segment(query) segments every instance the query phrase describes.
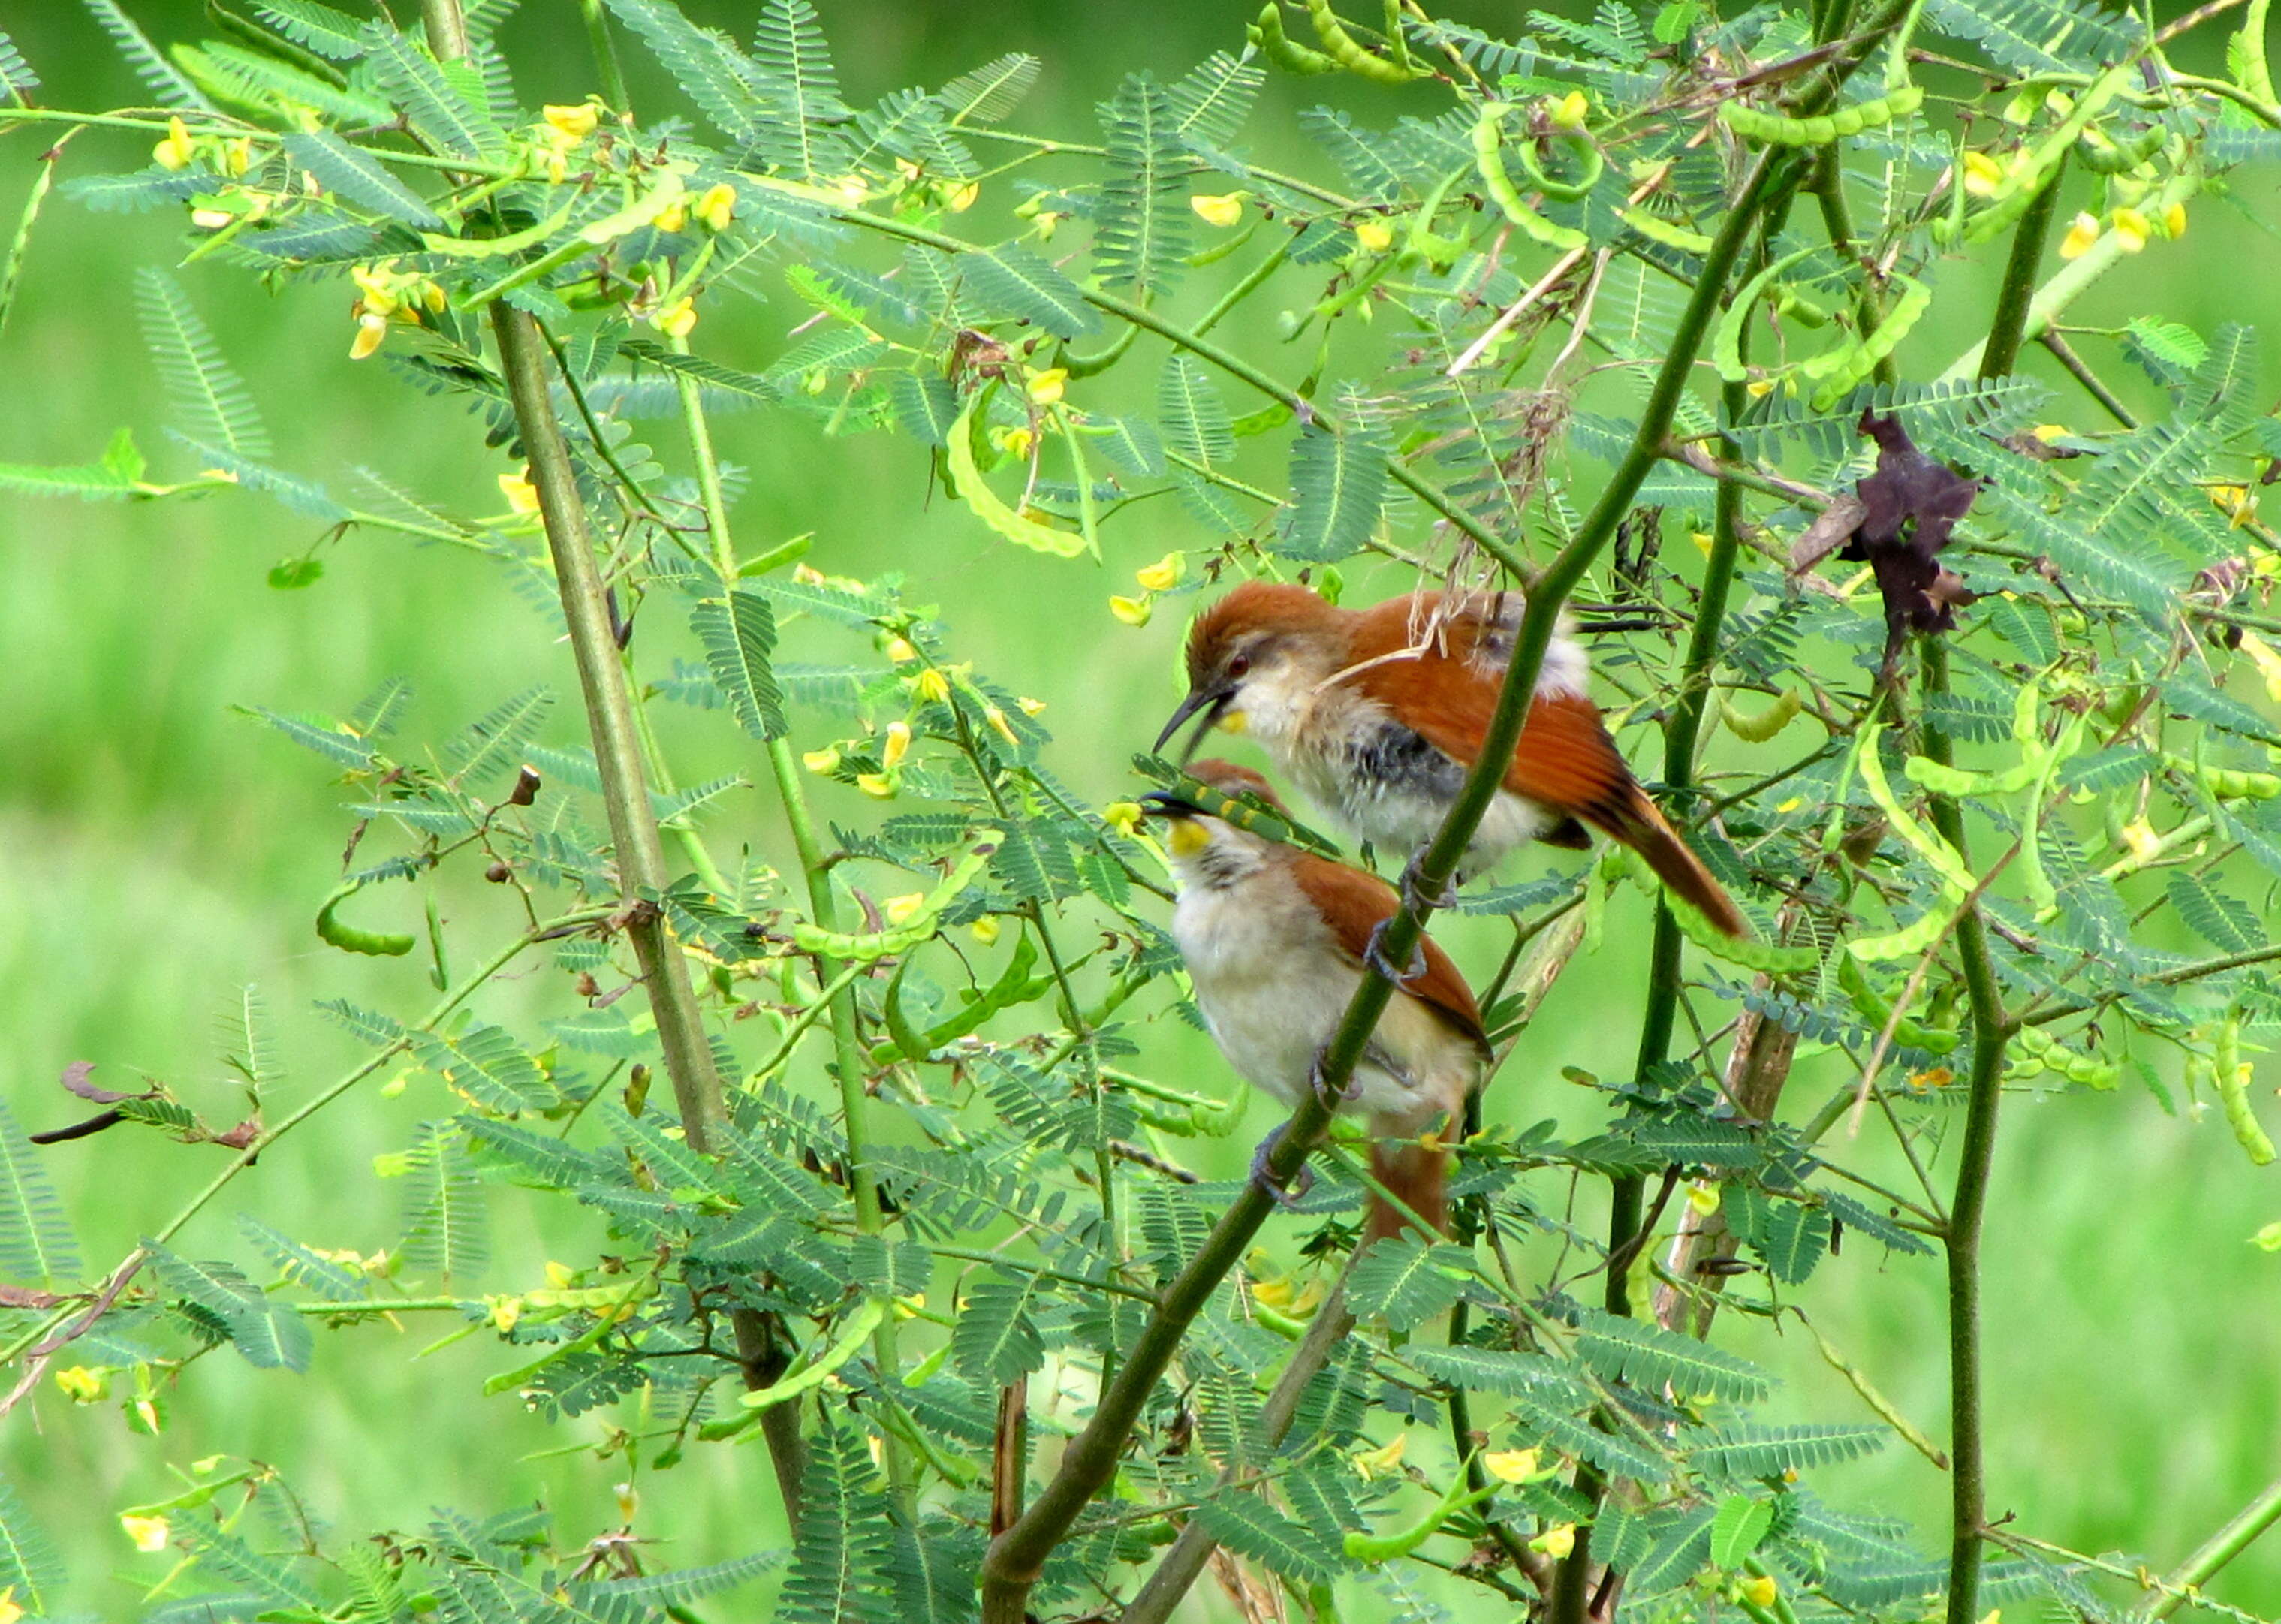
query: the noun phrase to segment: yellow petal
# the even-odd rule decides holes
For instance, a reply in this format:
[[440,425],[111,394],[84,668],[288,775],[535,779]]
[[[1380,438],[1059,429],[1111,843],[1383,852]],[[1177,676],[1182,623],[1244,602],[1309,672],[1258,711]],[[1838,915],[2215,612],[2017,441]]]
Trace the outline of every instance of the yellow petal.
[[1778,1597],[1780,1587],[1771,1575],[1759,1574],[1747,1577],[1739,1587],[1742,1596],[1752,1605],[1761,1609],[1770,1608]]
[[575,1272],[565,1264],[551,1260],[545,1263],[544,1268],[545,1275],[550,1286],[557,1289],[562,1289],[570,1286],[576,1279]]
[[1002,930],[1000,921],[994,916],[986,916],[973,921],[969,928],[973,940],[979,945],[985,947],[993,946],[999,939]]
[[1405,1450],[1408,1433],[1398,1433],[1390,1442],[1380,1449],[1356,1452],[1349,1458],[1358,1472],[1366,1481],[1396,1471]]
[[913,681],[914,692],[921,699],[939,703],[947,701],[949,695],[949,684],[947,679],[941,671],[932,669],[923,670]]
[[170,171],[178,171],[187,166],[194,156],[194,145],[182,119],[176,115],[168,120],[168,135],[153,147],[153,159],[159,166]]
[[985,711],[985,721],[1010,745],[1019,746],[1021,740],[1011,727],[1002,709],[994,705],[986,708]]
[[684,229],[688,221],[688,209],[685,200],[677,199],[659,213],[653,223],[657,231],[666,234],[677,234]]
[[2003,166],[1985,152],[1972,150],[1964,155],[1964,185],[1968,195],[1983,197],[1991,196],[2002,183],[2005,173]]
[[917,914],[925,902],[925,894],[922,893],[912,893],[888,899],[883,905],[884,914],[890,924],[899,925],[908,922]]
[[945,197],[945,205],[949,213],[961,213],[970,208],[979,197],[979,182],[968,181],[953,188]]
[[11,1585],[0,1590],[0,1624],[17,1624],[18,1620],[26,1616],[25,1609],[14,1600],[15,1586]]
[[916,647],[905,638],[895,637],[887,641],[885,651],[889,660],[897,664],[907,663],[916,659],[918,655]]
[[733,219],[737,195],[733,188],[725,183],[716,183],[704,193],[696,205],[694,211],[696,217],[711,230],[717,233],[726,230]]
[[1047,707],[1046,702],[1031,697],[1024,696],[1017,699],[1017,705],[1025,715],[1033,717],[1040,714]]
[[1063,398],[1068,374],[1066,368],[1054,367],[1036,374],[1028,383],[1028,394],[1032,402],[1040,406],[1055,404]]
[[687,296],[683,296],[653,313],[650,319],[652,325],[669,336],[677,338],[685,337],[694,328],[698,320],[692,299]]
[[[1131,837],[1139,827],[1143,811],[1136,802],[1118,800],[1103,808],[1103,821],[1122,834]],[[1272,1306],[1280,1306],[1279,1302],[1271,1302]]]
[[1575,1541],[1574,1524],[1563,1523],[1553,1527],[1527,1542],[1529,1549],[1557,1559],[1565,1559],[1574,1549]]
[[1014,427],[993,430],[992,438],[1001,448],[1017,460],[1026,460],[1036,441],[1036,435],[1027,427]]
[[2183,203],[2172,203],[2165,211],[2163,220],[2165,236],[2174,240],[2182,237],[2185,233],[2187,227],[2187,213]]
[[2238,646],[2242,653],[2249,656],[2257,668],[2264,682],[2269,696],[2281,703],[2281,655],[2254,631],[2244,631]]
[[1706,1217],[1717,1211],[1720,1206],[1721,1195],[1717,1186],[1698,1182],[1689,1188],[1686,1198],[1689,1208],[1698,1215]]
[[1226,228],[1234,226],[1241,217],[1243,206],[1241,194],[1194,196],[1190,200],[1191,208],[1205,222],[1217,228]]
[[358,329],[349,353],[352,360],[366,360],[380,347],[384,338],[389,323],[384,316],[367,313],[359,318]]
[[163,1551],[168,1544],[169,1527],[165,1517],[146,1517],[129,1514],[120,1516],[121,1526],[139,1552],[149,1553]]
[[56,1373],[53,1378],[58,1388],[76,1404],[92,1404],[103,1397],[105,1383],[101,1373],[83,1365],[75,1365]]
[[813,774],[828,775],[837,769],[841,760],[840,753],[835,746],[803,753],[802,759],[803,766]]
[[2096,243],[2100,233],[2099,221],[2088,213],[2079,213],[2076,217],[2060,248],[2060,255],[2064,259],[2071,260],[2080,257]]
[[599,109],[590,102],[574,105],[546,104],[543,108],[543,118],[548,126],[574,140],[584,137],[593,131],[599,121]]
[[1482,1465],[1491,1477],[1509,1484],[1522,1483],[1535,1476],[1539,1469],[1539,1450],[1531,1449],[1486,1453],[1482,1458]]
[[1153,592],[1167,590],[1178,584],[1185,576],[1185,554],[1175,549],[1156,562],[1135,571],[1135,578],[1140,586]]
[[190,217],[193,225],[204,230],[219,230],[231,224],[236,216],[227,211],[212,209],[195,209]]
[[2153,227],[2145,215],[2136,208],[2125,207],[2113,210],[2112,218],[2118,242],[2123,251],[2135,253],[2143,249],[2153,232]]
[[1108,599],[1112,614],[1121,622],[1134,628],[1143,627],[1148,623],[1153,610],[1148,599],[1113,595]]
[[613,1486],[613,1492],[622,1523],[630,1524],[634,1520],[639,1503],[638,1492],[630,1481],[622,1481]]
[[889,724],[885,731],[882,758],[885,766],[889,769],[898,766],[907,755],[912,741],[912,731],[907,723],[899,721]]
[[536,488],[529,477],[528,467],[517,473],[504,473],[496,476],[499,488],[513,511],[518,514],[528,514],[538,511],[539,500]]
[[865,793],[877,799],[886,800],[893,799],[897,793],[897,785],[893,777],[886,774],[860,774],[856,779],[857,786]]
[[2159,855],[2161,848],[2160,839],[2146,817],[2142,816],[2126,824],[2121,832],[2122,840],[2133,858],[2141,862],[2148,862]]
[[1354,226],[1354,234],[1360,247],[1368,252],[1376,253],[1382,252],[1390,247],[1393,238],[1391,228],[1381,221],[1365,220]]
[[1573,90],[1558,102],[1550,104],[1547,110],[1551,121],[1558,127],[1572,129],[1582,129],[1589,113],[1589,100],[1582,90]]

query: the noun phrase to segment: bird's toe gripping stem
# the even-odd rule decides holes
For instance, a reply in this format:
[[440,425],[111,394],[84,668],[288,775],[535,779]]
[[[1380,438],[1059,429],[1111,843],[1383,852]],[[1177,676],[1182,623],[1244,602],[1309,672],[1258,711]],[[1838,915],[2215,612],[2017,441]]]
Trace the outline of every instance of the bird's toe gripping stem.
[[1428,967],[1421,942],[1412,946],[1410,963],[1407,969],[1397,969],[1383,951],[1383,938],[1392,920],[1382,920],[1372,928],[1363,952],[1365,963],[1398,986],[1425,974]]
[[1458,906],[1458,897],[1454,879],[1444,879],[1434,893],[1428,893],[1419,865],[1424,855],[1422,850],[1413,855],[1402,872],[1399,883],[1400,893],[1405,905],[1414,913],[1450,909]]
[[1313,1186],[1314,1175],[1311,1167],[1303,1162],[1297,1172],[1298,1188],[1295,1191],[1287,1190],[1274,1177],[1267,1164],[1284,1136],[1288,1125],[1287,1122],[1279,1125],[1259,1143],[1250,1162],[1250,1180],[1280,1205],[1293,1210]]

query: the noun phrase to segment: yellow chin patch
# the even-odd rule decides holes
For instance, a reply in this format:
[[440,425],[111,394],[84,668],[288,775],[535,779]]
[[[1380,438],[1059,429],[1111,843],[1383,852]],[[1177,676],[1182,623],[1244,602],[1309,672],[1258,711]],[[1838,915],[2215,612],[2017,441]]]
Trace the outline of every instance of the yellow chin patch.
[[1221,712],[1216,724],[1218,729],[1231,735],[1242,735],[1248,726],[1246,714],[1241,709],[1231,708]]
[[1183,818],[1172,823],[1168,832],[1167,845],[1174,856],[1184,857],[1195,854],[1210,844],[1210,836],[1200,821],[1193,818]]

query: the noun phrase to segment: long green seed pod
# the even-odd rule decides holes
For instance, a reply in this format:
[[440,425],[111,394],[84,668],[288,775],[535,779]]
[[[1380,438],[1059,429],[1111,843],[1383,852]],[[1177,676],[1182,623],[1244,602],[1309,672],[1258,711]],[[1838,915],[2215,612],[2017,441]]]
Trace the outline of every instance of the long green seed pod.
[[1280,0],[1270,0],[1246,30],[1249,40],[1259,48],[1268,59],[1289,73],[1303,76],[1326,73],[1335,71],[1338,65],[1326,55],[1291,40],[1283,28],[1280,14]]
[[1477,170],[1490,199],[1498,205],[1507,220],[1540,243],[1566,251],[1587,247],[1589,240],[1581,231],[1555,224],[1527,205],[1522,198],[1506,170],[1501,151],[1503,118],[1511,109],[1507,103],[1485,103],[1471,134]]
[[1398,61],[1377,56],[1363,47],[1348,33],[1334,12],[1330,0],[1308,0],[1308,12],[1325,53],[1342,68],[1374,81],[1393,84],[1405,83],[1419,76],[1420,70],[1408,65],[1406,47],[1399,47],[1403,59]]

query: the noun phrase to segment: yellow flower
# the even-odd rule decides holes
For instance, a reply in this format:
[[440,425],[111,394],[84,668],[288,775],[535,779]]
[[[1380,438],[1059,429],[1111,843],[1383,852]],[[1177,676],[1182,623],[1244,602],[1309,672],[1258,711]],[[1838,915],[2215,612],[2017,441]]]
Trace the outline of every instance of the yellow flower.
[[1380,1475],[1394,1473],[1397,1471],[1406,1448],[1408,1432],[1399,1433],[1390,1442],[1380,1449],[1356,1452],[1349,1458],[1365,1481],[1371,1481]]
[[714,233],[725,231],[733,220],[737,194],[732,187],[725,183],[717,183],[707,190],[697,202],[693,211],[696,217]]
[[1130,801],[1118,801],[1103,808],[1103,821],[1122,834],[1129,837],[1134,834],[1141,821],[1142,810],[1137,803]]
[[630,1481],[622,1481],[613,1486],[613,1492],[622,1522],[630,1525],[634,1520],[639,1503],[638,1492]]
[[670,337],[684,338],[692,330],[698,320],[692,298],[684,295],[655,313],[650,318],[652,325]]
[[1018,747],[1021,741],[1011,727],[1002,709],[994,705],[985,708],[985,721],[1009,744]]
[[888,899],[884,905],[884,914],[890,924],[900,925],[907,923],[917,914],[925,902],[925,895],[922,893],[911,893]]
[[1375,220],[1359,222],[1353,228],[1356,239],[1362,249],[1372,253],[1383,252],[1389,248],[1393,239],[1391,228],[1383,222]]
[[1992,196],[2002,183],[2005,172],[2001,165],[1987,153],[1970,150],[1964,156],[1964,187],[1968,195],[1983,197]]
[[912,740],[912,731],[908,723],[898,721],[889,724],[885,731],[882,759],[885,768],[893,769],[899,765],[907,754]]
[[917,658],[917,651],[912,644],[901,637],[893,637],[887,642],[885,651],[888,658],[896,664],[907,663]]
[[2133,207],[2123,207],[2114,210],[2111,216],[2122,251],[2134,253],[2142,250],[2154,230],[2144,213]]
[[1234,226],[1241,217],[1243,205],[1241,193],[1192,196],[1190,208],[1205,222],[1217,228],[1225,228]]
[[2087,213],[2078,213],[2059,250],[2061,259],[2070,260],[2079,258],[2095,244],[2100,233],[2099,220]]
[[1040,714],[1047,707],[1046,702],[1031,697],[1024,696],[1017,699],[1017,706],[1026,716],[1033,717]]
[[189,164],[196,150],[183,121],[178,115],[168,120],[168,134],[152,149],[154,160],[162,167],[170,171],[180,171]]
[[2257,668],[2264,682],[2269,697],[2281,703],[2281,655],[2254,631],[2244,631],[2238,646],[2242,653],[2249,656]]
[[921,672],[913,681],[914,691],[921,699],[939,703],[947,702],[949,697],[949,684],[947,679],[941,671],[931,668]]
[[1565,1559],[1573,1551],[1575,1542],[1575,1528],[1573,1522],[1555,1525],[1527,1542],[1529,1549],[1557,1559]]
[[139,1552],[152,1553],[163,1551],[168,1544],[169,1527],[165,1517],[148,1517],[128,1514],[120,1516],[121,1526]]
[[1536,1475],[1539,1470],[1539,1450],[1530,1449],[1487,1453],[1482,1458],[1482,1465],[1489,1475],[1504,1483],[1516,1484],[1526,1482]]
[[15,1586],[11,1585],[0,1590],[0,1624],[17,1624],[18,1620],[26,1616],[25,1609],[14,1600]]
[[655,229],[665,234],[677,234],[684,229],[688,221],[688,207],[684,199],[677,198],[661,211],[653,222]]
[[2246,485],[2225,483],[2214,485],[2209,490],[2210,499],[2221,512],[2228,515],[2231,528],[2243,528],[2255,521],[2257,503],[2254,493]]
[[2121,832],[2122,841],[2135,861],[2141,862],[2151,862],[2161,854],[2161,839],[2143,815],[2125,825]]
[[520,1296],[495,1295],[486,1299],[490,1306],[491,1321],[496,1330],[503,1334],[512,1331],[522,1317],[524,1305],[523,1301]]
[[372,355],[383,344],[389,323],[385,316],[368,313],[358,318],[358,329],[349,352],[351,360],[360,360]]
[[986,916],[973,921],[969,928],[973,940],[979,945],[986,947],[995,944],[1002,932],[1000,921],[994,916]]
[[104,1396],[106,1384],[101,1373],[84,1365],[76,1365],[56,1373],[54,1379],[57,1386],[75,1403],[83,1404],[96,1403]]
[[804,753],[801,762],[808,770],[819,775],[828,775],[839,767],[841,758],[840,752],[834,746]]
[[979,182],[969,181],[952,188],[945,197],[945,205],[949,213],[961,213],[970,208],[979,197]]
[[2174,240],[2182,237],[2185,233],[2187,227],[2187,215],[2184,203],[2172,203],[2166,210],[2163,216],[2164,235]]
[[1753,1605],[1761,1609],[1770,1608],[1778,1597],[1779,1589],[1777,1582],[1771,1575],[1759,1574],[1745,1578],[1739,1587],[1742,1597]]
[[1557,102],[1549,102],[1546,110],[1549,118],[1556,127],[1570,129],[1581,129],[1584,128],[1589,112],[1589,100],[1582,90],[1573,90]]
[[1185,554],[1177,550],[1169,553],[1155,563],[1135,571],[1135,579],[1143,588],[1154,592],[1167,590],[1178,584],[1185,576]]
[[1750,380],[1746,385],[1746,393],[1753,398],[1762,398],[1772,392],[1775,386],[1775,380],[1762,378]]
[[1797,810],[1805,804],[1803,797],[1790,797],[1779,804],[1776,808],[1778,814],[1786,815]]
[[857,775],[856,785],[864,793],[881,800],[892,800],[897,793],[897,785],[892,775],[873,773]]
[[518,472],[499,474],[496,477],[498,486],[514,513],[528,514],[538,511],[539,500],[536,488],[530,477],[530,469],[527,466]]
[[2033,437],[2047,444],[2053,443],[2073,432],[2068,426],[2053,423],[2046,423],[2035,426],[2030,431]]
[[991,437],[1001,449],[1017,460],[1026,460],[1036,440],[1035,433],[1026,427],[994,429]]
[[2262,1227],[2252,1238],[2253,1243],[2267,1252],[2281,1252],[2281,1220]]
[[1108,600],[1113,615],[1122,623],[1136,628],[1143,627],[1148,624],[1152,614],[1151,606],[1146,598],[1139,599],[1114,594]]
[[395,261],[391,259],[374,265],[352,267],[350,275],[360,292],[360,306],[370,313],[385,315],[392,313],[399,302],[399,278],[394,271]]
[[868,199],[870,193],[867,182],[859,174],[848,174],[832,183],[832,189],[838,192],[847,205],[851,207],[860,207]]
[[242,137],[226,142],[224,148],[227,172],[234,176],[244,176],[251,166],[251,139]]
[[1048,406],[1063,400],[1068,374],[1066,368],[1055,367],[1034,374],[1028,385],[1029,398],[1039,406]]
[[192,224],[199,228],[208,230],[219,230],[231,224],[236,216],[227,211],[215,209],[195,209],[190,217]]
[[1690,1186],[1686,1197],[1689,1208],[1698,1215],[1707,1217],[1718,1210],[1721,1201],[1720,1192],[1716,1186],[1699,1182]]
[[568,1288],[576,1279],[575,1272],[566,1265],[550,1259],[544,1264],[544,1272],[550,1287],[559,1290]]
[[572,105],[545,104],[542,111],[545,123],[564,135],[576,140],[584,138],[594,130],[599,121],[599,110],[592,102]]

